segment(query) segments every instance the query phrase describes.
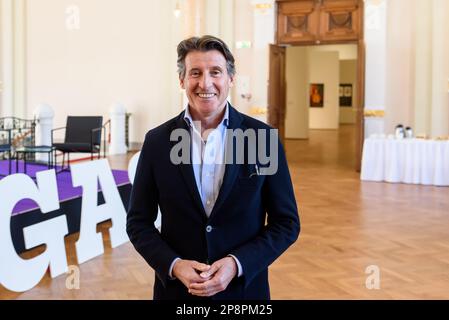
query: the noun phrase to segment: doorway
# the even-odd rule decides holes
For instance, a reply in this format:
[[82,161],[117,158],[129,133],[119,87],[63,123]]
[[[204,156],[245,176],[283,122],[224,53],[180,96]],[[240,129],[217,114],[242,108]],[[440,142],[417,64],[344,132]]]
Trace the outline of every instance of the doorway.
[[[357,47],[357,84],[356,88],[357,93],[355,134],[354,138],[355,148],[355,170],[360,172],[363,141],[364,116],[363,118],[364,104],[365,50],[363,24],[364,26],[364,0],[276,0],[277,8],[277,19],[276,44],[270,46],[268,93],[268,123],[279,130],[279,138],[283,141],[285,137],[286,105],[287,101],[286,92],[287,85],[286,74],[286,51],[291,47],[300,47],[351,44]],[[313,90],[317,92],[327,89],[315,86]],[[316,96],[316,107],[320,108],[319,97]],[[310,113],[315,114],[326,113],[323,111]]]
[[286,100],[285,129],[285,139],[310,139],[311,130],[329,130],[338,131],[343,125],[346,132],[355,131],[351,135],[355,136],[357,111],[358,107],[357,86],[357,69],[358,49],[356,44],[343,44],[341,45],[306,46],[297,46],[287,47],[285,57]]

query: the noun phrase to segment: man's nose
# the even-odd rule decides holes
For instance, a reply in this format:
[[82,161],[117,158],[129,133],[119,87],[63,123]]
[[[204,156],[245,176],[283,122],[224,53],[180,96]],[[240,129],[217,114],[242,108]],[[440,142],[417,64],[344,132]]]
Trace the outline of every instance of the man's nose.
[[210,75],[206,74],[203,74],[200,80],[200,87],[203,89],[207,89],[211,86],[212,82]]

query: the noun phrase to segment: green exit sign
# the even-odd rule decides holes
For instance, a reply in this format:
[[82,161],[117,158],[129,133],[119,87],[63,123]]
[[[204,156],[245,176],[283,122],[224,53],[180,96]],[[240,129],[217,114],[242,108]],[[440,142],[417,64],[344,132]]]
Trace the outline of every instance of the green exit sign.
[[251,48],[251,42],[249,41],[237,41],[236,44],[236,48],[238,49],[242,49]]

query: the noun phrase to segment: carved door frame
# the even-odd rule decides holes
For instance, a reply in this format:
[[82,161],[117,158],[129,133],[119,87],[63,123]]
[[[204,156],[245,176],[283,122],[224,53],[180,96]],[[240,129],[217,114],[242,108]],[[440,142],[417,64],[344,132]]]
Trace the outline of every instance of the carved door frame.
[[[365,47],[363,34],[364,0],[276,0],[277,10],[277,15],[276,45],[271,47],[280,46],[305,46],[331,44],[356,44],[358,53],[357,59],[357,89],[358,95],[356,113],[356,170],[360,172],[364,130]],[[285,80],[279,79],[274,80],[270,78],[268,88],[268,123],[279,130],[280,140],[284,141],[286,106]],[[272,48],[270,48],[270,77],[273,75],[272,68]],[[284,64],[278,74],[285,74],[285,59],[282,59]],[[272,96],[276,93],[280,93],[280,97]]]

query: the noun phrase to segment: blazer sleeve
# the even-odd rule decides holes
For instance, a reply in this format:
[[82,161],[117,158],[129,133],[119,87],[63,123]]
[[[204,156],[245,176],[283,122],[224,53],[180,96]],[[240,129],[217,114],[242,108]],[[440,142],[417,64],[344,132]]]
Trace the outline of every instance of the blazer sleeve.
[[242,265],[245,288],[257,274],[264,270],[273,262],[292,244],[297,240],[300,230],[300,222],[294,193],[288,166],[282,144],[278,140],[278,169],[274,175],[267,175],[262,190],[262,199],[267,215],[267,222],[263,230],[258,236],[234,250],[230,253],[236,256]]
[[155,179],[152,153],[157,149],[151,142],[151,136],[147,134],[145,140],[138,162],[130,199],[127,216],[127,232],[131,242],[139,253],[154,270],[156,274],[165,286],[168,279],[168,274],[170,266],[174,259],[178,256],[162,238],[159,231],[154,225],[157,218],[158,210],[158,189]]

